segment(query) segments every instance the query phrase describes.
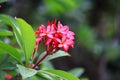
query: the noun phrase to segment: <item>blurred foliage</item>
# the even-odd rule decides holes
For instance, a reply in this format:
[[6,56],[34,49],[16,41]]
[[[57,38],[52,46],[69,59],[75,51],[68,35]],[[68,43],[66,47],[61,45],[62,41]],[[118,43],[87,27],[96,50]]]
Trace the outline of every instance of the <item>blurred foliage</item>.
[[0,4],[1,3],[8,1],[9,0],[0,0]]
[[[47,9],[49,14],[51,15],[55,15],[60,14],[66,12],[67,12],[72,9],[76,7],[77,7],[77,0],[45,0],[46,9]],[[80,2],[82,0],[78,1]]]

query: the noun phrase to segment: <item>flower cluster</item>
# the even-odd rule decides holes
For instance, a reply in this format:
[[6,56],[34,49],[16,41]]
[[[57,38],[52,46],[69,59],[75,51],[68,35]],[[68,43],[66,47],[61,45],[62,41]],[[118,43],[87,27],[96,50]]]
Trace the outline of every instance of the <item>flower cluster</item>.
[[60,22],[60,20],[57,24],[55,20],[54,20],[51,24],[49,21],[47,26],[41,25],[37,30],[35,33],[37,36],[36,41],[36,45],[35,49],[36,51],[40,42],[43,42],[46,48],[46,51],[50,53],[48,54],[52,54],[56,52],[57,50],[62,49],[66,52],[68,51],[69,47],[73,47],[74,45],[74,34],[75,36],[74,32],[70,31],[68,26],[65,25],[64,27]]

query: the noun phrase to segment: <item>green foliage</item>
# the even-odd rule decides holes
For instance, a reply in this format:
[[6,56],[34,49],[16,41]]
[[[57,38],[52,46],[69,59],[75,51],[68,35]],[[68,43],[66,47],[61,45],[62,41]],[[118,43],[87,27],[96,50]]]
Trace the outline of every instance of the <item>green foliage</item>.
[[79,80],[79,79],[71,74],[64,71],[58,70],[45,70],[48,72],[56,75],[57,76],[66,80]]
[[80,78],[80,80],[90,80],[87,78]]
[[95,40],[96,37],[95,32],[94,30],[89,28],[89,27],[85,25],[81,25],[78,29],[80,31],[76,31],[78,32],[77,35],[79,42],[79,44],[81,44],[87,47],[87,48],[91,48],[95,45],[96,41]]
[[9,0],[0,0],[0,4],[1,3],[8,1]]
[[45,70],[54,69],[54,67],[50,61],[43,61],[45,62],[41,63],[40,68],[41,70]]
[[[56,15],[57,14],[64,13],[62,12],[68,11],[76,7],[77,5],[77,1],[73,0],[45,0],[45,3],[47,7],[48,13]],[[81,1],[82,0],[80,0],[80,1]]]
[[[68,56],[70,56],[70,54],[61,50],[58,51],[52,55],[47,56],[43,62],[47,61],[61,57]],[[41,53],[40,58],[39,56],[38,60],[46,54],[46,52],[42,52],[44,53]]]
[[5,15],[0,14],[2,15],[0,15],[0,20],[1,22],[6,24],[10,26],[11,27],[12,27],[15,37],[17,41],[20,46],[21,48],[23,43],[22,42],[21,32],[19,28],[18,24],[15,19],[9,16]]
[[16,49],[9,45],[4,43],[5,42],[0,42],[0,50],[5,51],[2,53],[7,53],[17,60],[18,62],[22,63],[21,60],[20,54],[19,53]]
[[[70,56],[67,52],[64,52],[64,51],[60,50],[53,54],[53,55],[50,55],[46,57],[46,59],[41,63],[41,66],[40,66],[41,67],[41,70],[35,70],[35,69],[30,68],[32,67],[33,64],[31,64],[32,62],[30,63],[30,59],[34,50],[34,47],[35,47],[35,34],[34,34],[34,31],[32,28],[27,22],[20,18],[16,18],[15,19],[9,16],[6,15],[0,15],[0,20],[2,23],[4,23],[10,26],[10,27],[12,27],[14,33],[14,35],[20,47],[20,49],[19,48],[17,49],[9,45],[9,44],[7,44],[1,41],[0,41],[0,55],[6,54],[5,53],[7,53],[18,61],[20,64],[22,64],[22,65],[20,65],[15,62],[14,62],[14,60],[11,59],[13,63],[13,65],[17,64],[18,71],[21,75],[24,80],[33,80],[34,79],[34,80],[39,80],[39,79],[42,79],[42,80],[62,80],[62,79],[65,79],[65,80],[80,80],[76,76],[77,76],[83,73],[78,68],[77,71],[74,70],[71,71],[69,71],[74,74],[75,72],[77,72],[75,75],[76,75],[76,76],[73,75],[68,73],[64,71],[61,71],[61,70],[49,70],[49,69],[54,69],[54,67],[52,66],[52,64],[50,63],[50,60],[55,59],[60,57],[63,57],[63,56]],[[8,36],[13,36],[13,33],[7,30],[2,30],[0,31],[0,36],[5,36],[5,37],[8,37]],[[7,70],[8,68],[9,70],[13,70],[14,71],[15,70],[11,63],[11,67],[9,66],[9,67],[4,67],[4,66],[7,66],[8,64],[4,64],[2,66],[0,66],[0,70]],[[46,53],[44,52],[40,54],[40,56],[38,60],[41,59],[41,57],[43,57]],[[21,60],[22,57],[25,57],[25,63],[26,63],[26,65],[23,65],[23,62],[22,62],[24,59]],[[1,56],[0,59],[1,59],[1,62],[0,63],[2,63],[3,60],[2,60],[4,57],[2,58]],[[24,55],[20,54],[20,53],[24,53]],[[3,79],[3,77],[0,78],[0,79]],[[16,75],[16,72],[15,72],[15,75]],[[27,67],[29,67],[28,69]],[[27,67],[24,66],[27,66]],[[6,63],[8,63],[6,62]],[[3,68],[4,67],[4,68]],[[3,75],[4,76],[4,75]]]
[[35,36],[34,31],[30,25],[23,20],[19,18],[16,18],[16,20],[9,16],[5,15],[0,15],[0,18],[1,22],[5,23],[9,25],[13,28],[14,33],[18,43],[23,50],[25,55],[26,63],[27,64],[28,64],[31,57],[32,53],[34,49],[35,43]]
[[84,72],[84,69],[82,68],[75,68],[69,71],[69,73],[70,73],[76,76],[76,77],[80,77]]
[[36,74],[40,75],[38,76],[44,78],[45,78],[49,80],[59,80],[63,79],[68,80],[79,80],[79,79],[71,74],[64,71],[58,70],[46,70],[42,71],[44,70],[40,70],[38,71],[33,69],[27,68],[23,67],[25,66],[17,65],[19,71],[22,76],[23,79],[26,79],[35,75]]
[[119,45],[115,45],[115,43],[114,43],[110,42],[112,43],[107,44],[106,51],[106,55],[107,59],[111,61],[112,60],[114,60],[120,56],[119,52],[120,48],[120,46]]
[[19,18],[16,18],[17,21],[19,26],[19,30],[21,31],[21,35],[22,45],[21,43],[22,47],[22,48],[24,52],[27,65],[28,64],[34,49],[35,45],[35,36],[34,31],[30,25],[23,20]]
[[115,31],[116,27],[115,29],[115,24],[114,20],[113,20],[110,18],[107,26],[106,26],[105,39],[110,39],[115,35]]
[[13,33],[10,31],[2,29],[0,29],[0,36],[13,36]]
[[36,74],[41,78],[43,78],[43,80],[59,80],[59,78],[55,76],[55,75],[45,71],[41,70]]
[[5,76],[4,78],[5,73],[2,71],[0,71],[0,78],[1,80],[5,80]]
[[19,71],[22,76],[23,79],[25,79],[29,77],[33,76],[38,72],[36,70],[28,68],[23,67],[25,66],[17,65]]

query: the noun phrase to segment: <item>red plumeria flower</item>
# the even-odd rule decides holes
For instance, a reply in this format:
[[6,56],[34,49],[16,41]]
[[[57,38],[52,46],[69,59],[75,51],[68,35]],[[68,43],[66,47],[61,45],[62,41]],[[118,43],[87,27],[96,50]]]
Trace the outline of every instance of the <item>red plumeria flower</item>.
[[75,36],[74,32],[73,32],[69,30],[69,26],[65,25],[67,26],[62,25],[60,22],[60,20],[57,24],[55,19],[52,23],[48,22],[47,26],[41,25],[37,30],[35,33],[37,35],[36,42],[36,46],[35,46],[32,58],[34,58],[34,54],[37,50],[38,49],[38,45],[42,42],[43,42],[46,49],[46,54],[32,67],[33,69],[37,67],[35,66],[38,66],[46,57],[46,56],[54,54],[54,53],[60,49],[63,49],[66,53],[71,46],[73,49],[74,45],[74,36]]
[[9,74],[6,74],[5,77],[7,80],[9,80],[13,77]]
[[38,48],[39,43],[42,42],[44,43],[46,47],[46,51],[50,53],[51,54],[52,54],[56,51],[60,49],[62,49],[67,52],[69,48],[69,47],[73,47],[74,45],[74,34],[75,36],[74,32],[73,32],[69,30],[69,26],[63,26],[60,22],[60,20],[57,25],[56,22],[57,21],[53,21],[53,23],[48,22],[48,25],[46,26],[42,25],[38,28],[36,32],[35,32],[37,36],[36,41],[36,47],[34,48]]

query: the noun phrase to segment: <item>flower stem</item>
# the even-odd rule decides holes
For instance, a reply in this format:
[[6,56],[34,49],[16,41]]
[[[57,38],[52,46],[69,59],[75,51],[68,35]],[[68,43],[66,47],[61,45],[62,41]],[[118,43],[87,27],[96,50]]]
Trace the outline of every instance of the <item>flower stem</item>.
[[37,66],[48,56],[48,52],[46,52],[46,53],[36,64],[32,67],[33,69]]

